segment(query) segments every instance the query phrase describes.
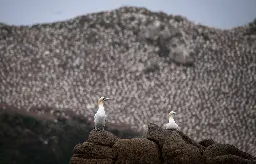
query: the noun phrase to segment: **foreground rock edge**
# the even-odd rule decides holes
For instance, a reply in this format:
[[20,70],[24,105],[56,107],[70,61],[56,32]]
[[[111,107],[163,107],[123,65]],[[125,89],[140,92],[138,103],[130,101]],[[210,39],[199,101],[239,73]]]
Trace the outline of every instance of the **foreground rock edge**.
[[240,150],[233,145],[217,143],[210,139],[204,140],[198,143],[190,138],[180,131],[163,129],[152,123],[148,125],[148,132],[147,137],[127,139],[121,139],[107,131],[99,131],[93,130],[91,131],[87,141],[82,144],[75,145],[73,156],[70,161],[70,164],[79,164],[102,163],[108,164],[117,163],[127,163],[150,164],[158,164],[165,163],[163,164],[179,163],[183,164],[190,163],[205,163],[214,164],[225,163],[230,164],[235,163],[256,164],[256,158],[249,154]]

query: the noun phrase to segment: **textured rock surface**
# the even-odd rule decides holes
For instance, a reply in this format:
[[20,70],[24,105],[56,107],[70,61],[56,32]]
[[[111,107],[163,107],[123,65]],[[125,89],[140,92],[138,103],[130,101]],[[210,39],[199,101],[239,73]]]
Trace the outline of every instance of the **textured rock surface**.
[[117,153],[118,154],[117,158],[116,163],[136,163],[141,164],[139,163],[152,164],[156,164],[161,163],[160,158],[160,153],[159,153],[157,144],[145,138],[135,138],[133,139],[121,139],[118,141],[116,143],[113,147],[113,148]]
[[200,140],[199,144],[205,147],[207,147],[213,144],[215,144],[215,141],[211,139],[205,139],[201,141]]
[[214,144],[212,145],[207,147],[204,153],[204,155],[208,157],[209,158],[213,158],[218,156],[229,155],[234,155],[247,159],[251,160],[254,159],[250,154],[243,152],[232,145],[224,144]]
[[164,159],[164,163],[174,163],[172,164],[179,163],[192,163],[196,164],[197,163],[199,164],[204,162],[203,159],[203,157],[199,149],[196,147],[190,144],[188,144],[178,135],[174,133],[167,138],[166,139],[161,151],[162,151],[162,158]]
[[[124,164],[136,163],[137,164],[185,164],[217,164],[221,163],[232,164],[242,163],[251,164],[256,164],[256,158],[247,153],[242,151],[231,145],[214,143],[207,147],[203,147],[200,151],[200,146],[195,146],[198,144],[188,137],[178,131],[165,130],[153,124],[149,124],[147,138],[119,139],[115,140],[114,146],[105,146],[104,142],[112,142],[113,134],[108,132],[96,131],[90,134],[90,137],[96,138],[104,140],[99,146],[99,144],[91,143],[87,141],[82,144],[78,144],[74,149],[74,154],[70,161],[71,164],[99,163],[103,162],[107,163]],[[187,143],[189,139],[191,143]]]
[[[109,124],[129,127],[133,130],[145,131],[148,122],[152,122],[162,125],[166,122],[166,115],[171,109],[178,113],[176,120],[183,132],[197,141],[207,138],[211,138],[215,141],[234,145],[244,151],[256,154],[256,112],[255,108],[256,104],[255,94],[256,90],[256,46],[255,25],[253,24],[228,30],[221,30],[194,24],[182,17],[150,12],[144,8],[124,7],[116,10],[83,16],[63,22],[30,26],[11,26],[0,24],[0,103],[31,111],[36,110],[39,116],[46,113],[51,113],[68,119],[70,111],[78,115],[84,115],[91,122],[96,111],[96,102],[98,97],[103,96],[112,97],[113,101],[106,104]],[[37,110],[43,107],[47,110]]]
[[114,144],[118,139],[118,137],[117,137],[111,133],[107,131],[103,131],[100,133],[99,134],[96,130],[92,130],[90,133],[87,141],[90,142],[101,145],[109,146],[113,146]]

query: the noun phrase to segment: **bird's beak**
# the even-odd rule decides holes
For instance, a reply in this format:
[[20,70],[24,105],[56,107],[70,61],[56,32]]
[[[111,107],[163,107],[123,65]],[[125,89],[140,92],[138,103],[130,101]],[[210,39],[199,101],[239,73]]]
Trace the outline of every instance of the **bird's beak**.
[[103,101],[111,100],[111,98],[105,98],[105,100]]

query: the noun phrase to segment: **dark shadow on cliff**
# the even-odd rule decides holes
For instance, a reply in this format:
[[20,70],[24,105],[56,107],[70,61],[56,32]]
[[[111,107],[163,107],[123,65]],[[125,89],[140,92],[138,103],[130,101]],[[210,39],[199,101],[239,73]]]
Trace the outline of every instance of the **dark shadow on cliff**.
[[[36,118],[31,116],[24,115],[13,112],[0,111],[0,163],[3,164],[15,164],[13,163],[26,164],[34,163],[41,164],[52,164],[50,163],[59,164],[68,163],[72,155],[72,151],[74,146],[78,143],[84,142],[88,137],[89,133],[93,128],[89,122],[85,118],[81,117],[75,117],[71,119],[58,119],[54,121],[50,120]],[[135,136],[135,134],[128,132],[121,131],[113,129],[112,132],[116,135],[122,138],[131,137]]]

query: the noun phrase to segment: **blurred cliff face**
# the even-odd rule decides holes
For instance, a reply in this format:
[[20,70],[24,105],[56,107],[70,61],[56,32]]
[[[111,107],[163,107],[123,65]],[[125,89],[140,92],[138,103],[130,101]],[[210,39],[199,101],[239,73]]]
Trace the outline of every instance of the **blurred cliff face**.
[[[97,108],[97,99],[101,96],[107,96],[113,98],[112,102],[106,104],[106,111],[108,115],[108,122],[117,126],[129,126],[131,130],[144,131],[147,123],[152,122],[161,125],[167,122],[166,115],[171,109],[181,114],[176,119],[183,132],[196,139],[212,138],[218,142],[232,144],[255,155],[256,150],[255,143],[256,128],[255,124],[256,112],[255,108],[256,102],[255,98],[256,88],[256,58],[255,33],[247,26],[224,31],[193,24],[181,16],[170,16],[163,13],[154,13],[142,8],[123,7],[117,10],[78,17],[68,21],[49,24],[35,25],[31,27],[24,26],[19,27],[0,24],[0,72],[1,76],[0,85],[0,103],[14,106],[18,108],[43,114],[47,113],[59,115],[69,119],[70,113],[87,117],[90,122]],[[36,110],[42,107],[46,110]]]

